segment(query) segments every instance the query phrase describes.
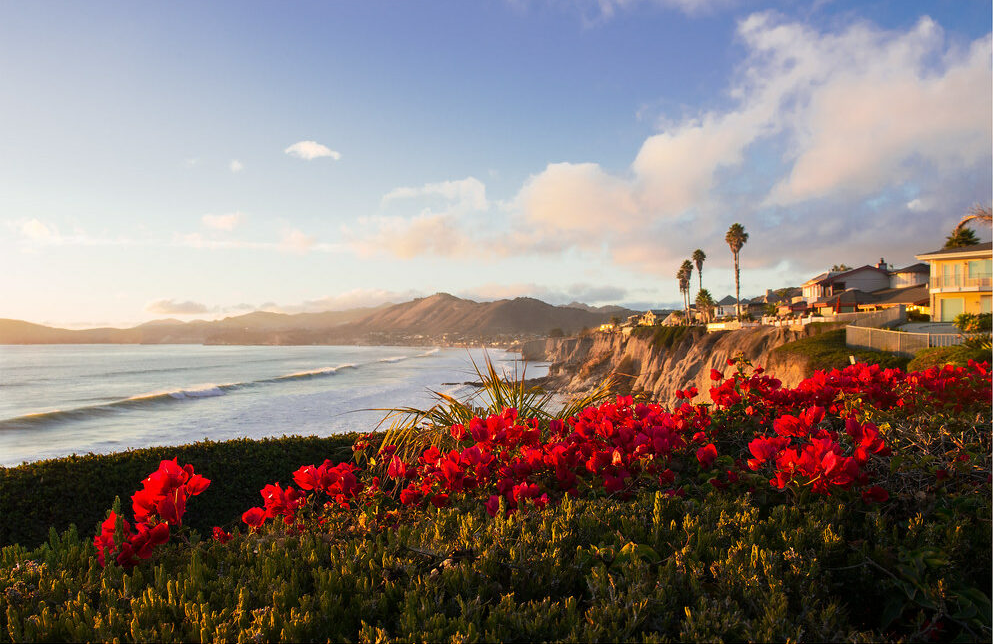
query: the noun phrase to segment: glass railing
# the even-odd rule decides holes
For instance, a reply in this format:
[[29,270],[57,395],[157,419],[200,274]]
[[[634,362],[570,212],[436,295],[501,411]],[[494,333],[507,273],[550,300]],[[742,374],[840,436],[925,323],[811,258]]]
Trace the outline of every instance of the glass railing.
[[931,284],[931,288],[935,289],[956,288],[989,288],[993,287],[993,275],[985,273],[966,276],[959,275],[937,276],[932,277]]

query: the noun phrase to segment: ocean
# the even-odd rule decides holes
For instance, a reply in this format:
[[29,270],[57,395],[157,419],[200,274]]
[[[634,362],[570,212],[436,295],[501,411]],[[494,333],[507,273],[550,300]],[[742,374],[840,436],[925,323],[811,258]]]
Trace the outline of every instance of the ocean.
[[[126,345],[0,345],[0,467],[74,454],[113,452],[151,446],[178,445],[205,439],[257,438],[297,434],[325,436],[354,431],[372,431],[385,414],[381,408],[432,405],[431,389],[460,397],[475,390],[463,382],[478,380],[472,362],[483,368],[485,350],[423,347]],[[488,348],[486,352],[499,371],[512,374],[523,369],[518,354]],[[526,365],[528,379],[547,374],[547,364]]]

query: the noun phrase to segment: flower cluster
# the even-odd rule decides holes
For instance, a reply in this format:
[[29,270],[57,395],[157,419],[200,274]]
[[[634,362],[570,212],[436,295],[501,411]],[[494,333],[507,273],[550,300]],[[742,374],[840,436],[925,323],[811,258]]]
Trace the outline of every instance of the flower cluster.
[[[846,435],[851,447],[851,456],[841,443],[837,432],[820,426],[825,410],[815,405],[799,416],[784,415],[773,422],[775,436],[759,436],[749,443],[748,448],[752,458],[746,463],[751,470],[759,470],[771,465],[773,469],[773,477],[769,482],[774,488],[783,489],[790,485],[799,488],[807,486],[816,493],[829,495],[835,489],[847,490],[855,486],[863,486],[869,483],[869,477],[862,469],[872,455],[888,456],[890,451],[881,438],[877,427],[870,423],[860,423],[854,418],[846,419]],[[863,499],[867,502],[886,501],[889,493],[876,485],[863,491]]]
[[[242,514],[242,521],[255,531],[269,519],[280,517],[286,525],[292,526],[296,524],[298,512],[314,495],[326,495],[326,504],[348,509],[360,493],[365,489],[356,475],[358,468],[349,463],[334,464],[328,460],[319,466],[307,465],[300,468],[292,475],[299,488],[288,486],[284,489],[278,483],[267,485],[260,491],[264,507],[253,507]],[[378,485],[378,479],[374,479],[369,491],[374,490]]]
[[[100,565],[105,567],[107,560],[113,557],[120,566],[128,568],[151,556],[154,548],[169,541],[170,529],[181,527],[187,499],[200,494],[210,485],[210,481],[201,475],[195,473],[192,464],[182,466],[174,459],[161,461],[159,468],[142,481],[143,488],[131,496],[135,522],[134,527],[122,516],[111,510],[101,527],[101,533],[94,538]],[[120,518],[122,535],[117,533]]]

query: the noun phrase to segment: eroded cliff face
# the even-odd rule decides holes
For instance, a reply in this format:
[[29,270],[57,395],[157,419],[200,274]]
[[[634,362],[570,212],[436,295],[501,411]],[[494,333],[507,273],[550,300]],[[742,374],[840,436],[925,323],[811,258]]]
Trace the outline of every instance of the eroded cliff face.
[[763,367],[787,386],[793,386],[811,374],[805,358],[771,353],[776,347],[812,334],[809,328],[797,331],[779,328],[761,327],[708,334],[699,329],[690,330],[670,347],[655,346],[651,337],[625,337],[617,333],[596,333],[582,337],[550,339],[528,343],[523,348],[525,360],[550,360],[549,386],[564,392],[578,392],[590,389],[612,373],[628,377],[632,390],[649,393],[656,400],[666,403],[675,400],[675,390],[696,386],[704,399],[709,400],[709,389],[713,384],[709,377],[711,368],[726,371],[726,360],[741,353],[755,365]]

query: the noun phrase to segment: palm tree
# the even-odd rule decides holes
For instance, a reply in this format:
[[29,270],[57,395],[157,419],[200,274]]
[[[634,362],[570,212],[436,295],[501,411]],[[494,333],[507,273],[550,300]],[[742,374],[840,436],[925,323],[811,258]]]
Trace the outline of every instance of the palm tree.
[[954,230],[950,235],[946,237],[946,242],[943,248],[946,249],[959,248],[979,244],[980,240],[976,234],[971,228],[961,227]]
[[704,317],[704,321],[709,322],[711,317],[712,312],[716,303],[707,289],[700,289],[695,302],[698,310],[701,311]]
[[974,220],[981,222],[989,223],[993,222],[993,208],[978,203],[971,206],[966,215],[962,218],[953,231],[953,235],[957,234],[966,224]]
[[683,294],[683,304],[686,311],[686,319],[689,320],[690,314],[690,280],[693,279],[693,264],[689,259],[684,259],[682,264],[679,268],[679,272],[677,276],[679,277],[679,289]]
[[741,316],[740,311],[740,278],[739,255],[741,249],[748,240],[749,236],[740,223],[733,223],[726,234],[725,239],[729,246],[733,255],[734,261],[735,280],[736,288],[736,313],[739,320]]
[[699,286],[702,291],[702,270],[703,264],[706,259],[706,254],[700,249],[696,249],[692,255],[692,259],[696,266],[698,274],[699,280]]

